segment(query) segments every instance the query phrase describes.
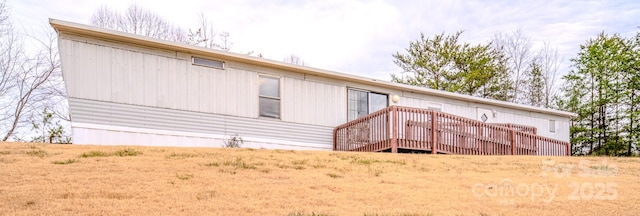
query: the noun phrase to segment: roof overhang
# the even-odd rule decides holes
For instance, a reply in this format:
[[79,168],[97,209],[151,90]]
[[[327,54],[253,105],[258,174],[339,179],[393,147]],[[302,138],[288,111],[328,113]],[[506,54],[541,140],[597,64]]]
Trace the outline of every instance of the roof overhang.
[[49,19],[50,25],[58,32],[82,35],[114,41],[129,43],[144,46],[181,52],[231,61],[300,73],[364,84],[393,89],[408,92],[442,97],[469,102],[496,106],[520,110],[553,115],[564,117],[577,117],[575,113],[551,109],[535,107],[531,106],[471,96],[426,88],[413,86],[359,76],[292,64],[241,54],[195,46],[133,34],[82,24],[54,19]]

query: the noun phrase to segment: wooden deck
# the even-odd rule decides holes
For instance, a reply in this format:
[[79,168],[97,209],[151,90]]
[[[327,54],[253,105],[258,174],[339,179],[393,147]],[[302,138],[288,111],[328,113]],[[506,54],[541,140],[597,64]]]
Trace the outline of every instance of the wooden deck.
[[569,143],[537,135],[535,127],[512,124],[491,124],[435,111],[404,107],[392,106],[334,128],[334,150],[341,151],[355,151],[378,152],[384,151],[399,152],[413,152],[437,154],[502,155],[570,155]]

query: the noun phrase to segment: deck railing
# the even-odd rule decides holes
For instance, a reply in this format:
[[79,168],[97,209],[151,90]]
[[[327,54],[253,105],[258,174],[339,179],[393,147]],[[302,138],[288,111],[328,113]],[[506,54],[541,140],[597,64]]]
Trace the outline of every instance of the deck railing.
[[408,150],[425,151],[433,153],[488,155],[569,155],[569,143],[537,135],[535,127],[510,124],[491,124],[432,110],[395,106],[391,106],[339,126],[334,129],[334,150],[343,151],[385,151],[398,152],[398,149]]
[[515,129],[516,131],[520,131],[532,134],[537,134],[537,128],[532,126],[523,125],[508,123],[488,123],[492,125],[493,125],[506,127],[511,129]]

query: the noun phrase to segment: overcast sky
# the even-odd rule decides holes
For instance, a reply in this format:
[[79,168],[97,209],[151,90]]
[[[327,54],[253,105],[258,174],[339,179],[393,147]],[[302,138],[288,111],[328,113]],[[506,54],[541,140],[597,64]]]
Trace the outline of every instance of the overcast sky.
[[539,47],[544,41],[557,48],[563,60],[562,73],[569,71],[570,60],[579,51],[579,45],[603,31],[607,33],[619,33],[624,36],[634,35],[640,25],[640,0],[620,1],[611,0],[589,1],[513,1],[509,0],[463,1],[411,1],[395,0],[365,1],[333,0],[316,1],[218,0],[187,0],[173,1],[151,0],[59,0],[51,1],[29,0],[8,0],[14,22],[20,27],[32,31],[39,31],[48,25],[48,17],[86,24],[93,13],[99,6],[106,5],[120,12],[134,3],[158,13],[174,24],[187,28],[195,27],[199,13],[203,13],[212,20],[217,29],[228,31],[233,44],[232,51],[261,53],[265,58],[280,60],[289,55],[296,54],[313,67],[387,80],[391,79],[389,74],[400,72],[391,55],[408,47],[409,42],[418,38],[422,31],[427,37],[444,32],[453,33],[459,30],[465,31],[461,39],[473,43],[488,42],[496,32],[511,32],[518,29],[531,38],[534,47]]

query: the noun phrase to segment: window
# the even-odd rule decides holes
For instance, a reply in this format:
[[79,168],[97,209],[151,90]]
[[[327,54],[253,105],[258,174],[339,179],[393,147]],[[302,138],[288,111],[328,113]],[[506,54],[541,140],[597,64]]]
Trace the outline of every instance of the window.
[[554,120],[549,120],[549,132],[553,132],[552,133],[556,132],[556,121]]
[[275,77],[263,76],[261,75],[259,78],[259,116],[271,118],[280,119],[280,79]]
[[224,62],[215,60],[207,59],[196,57],[192,57],[192,64],[195,65],[203,66],[208,67],[220,69],[224,69]]
[[384,94],[376,93],[363,90],[353,89],[348,89],[348,120],[350,121],[376,111],[386,108],[388,105],[388,95]]

